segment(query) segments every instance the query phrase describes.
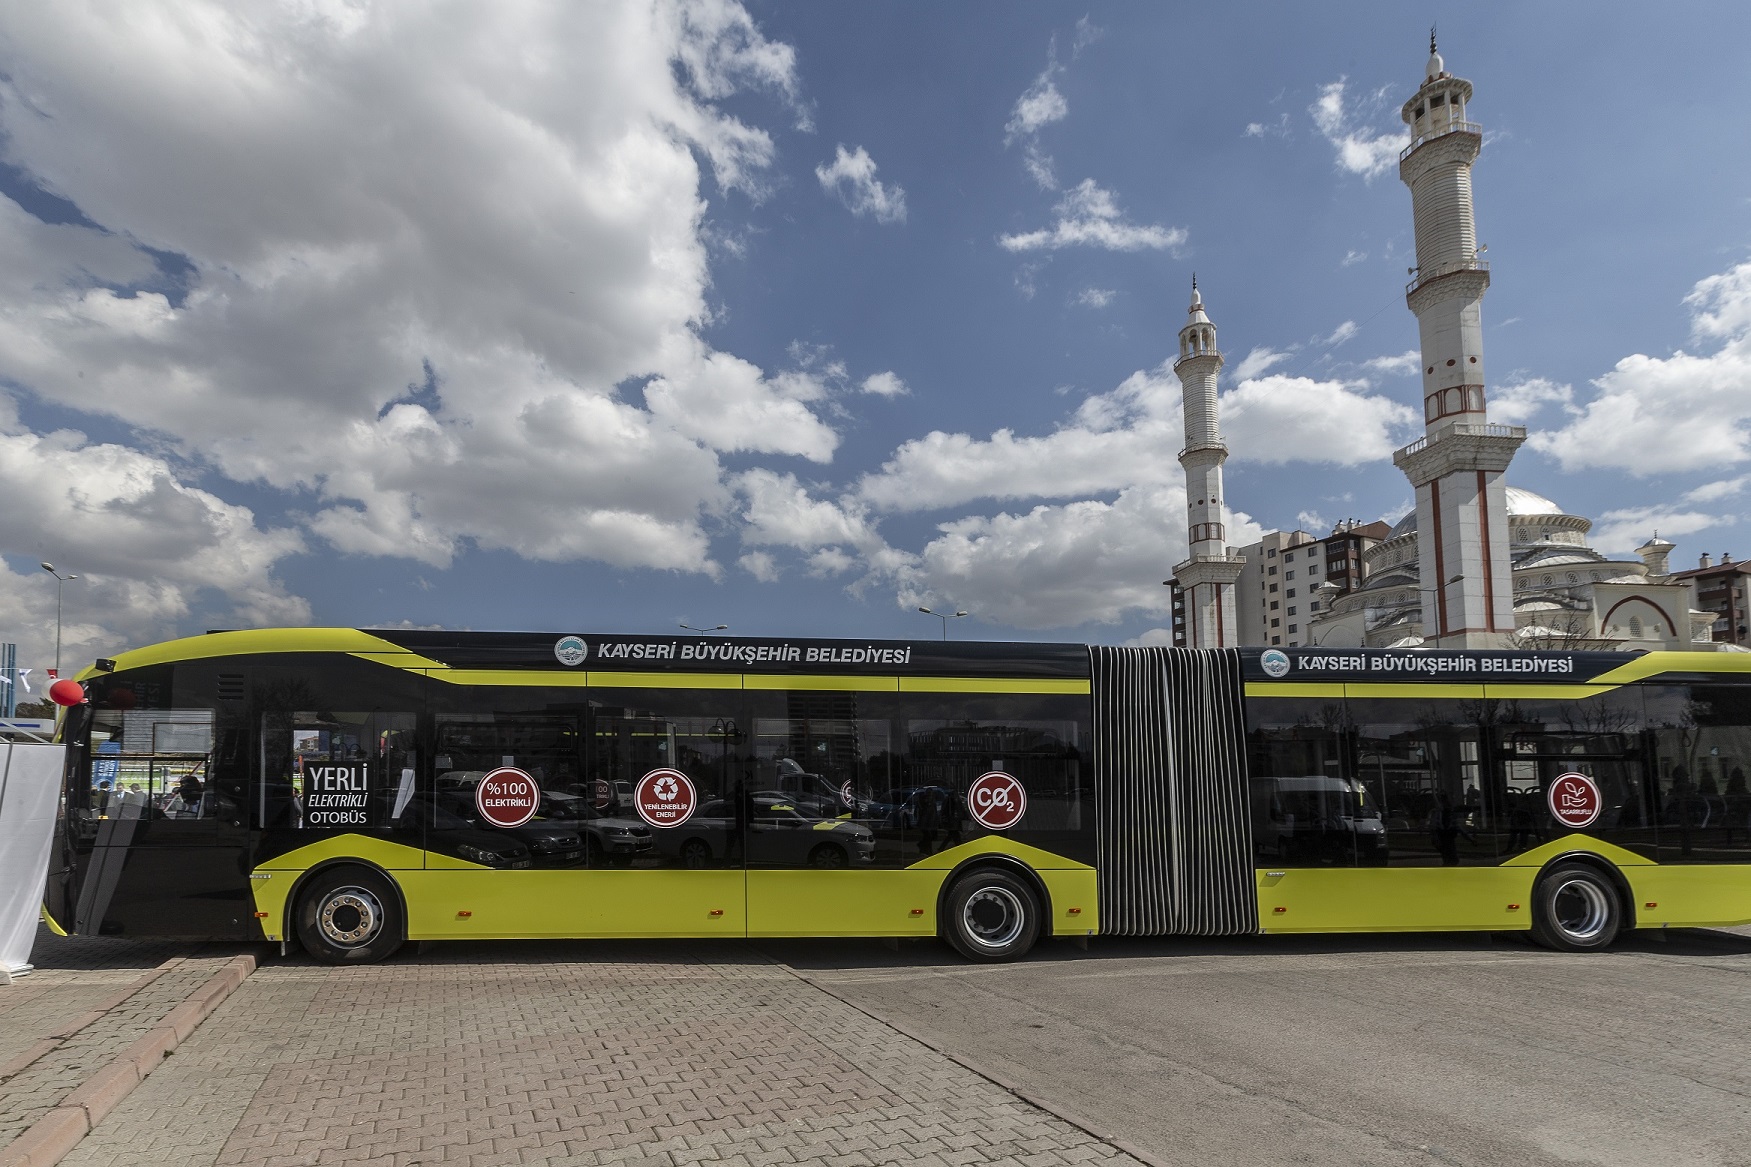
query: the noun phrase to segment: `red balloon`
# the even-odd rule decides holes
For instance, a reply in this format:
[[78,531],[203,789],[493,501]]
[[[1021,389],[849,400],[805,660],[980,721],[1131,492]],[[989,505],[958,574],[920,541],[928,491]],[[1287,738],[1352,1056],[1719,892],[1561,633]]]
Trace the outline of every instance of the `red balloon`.
[[84,703],[87,698],[82,684],[70,679],[61,679],[50,686],[48,693],[50,700],[62,706],[72,706]]

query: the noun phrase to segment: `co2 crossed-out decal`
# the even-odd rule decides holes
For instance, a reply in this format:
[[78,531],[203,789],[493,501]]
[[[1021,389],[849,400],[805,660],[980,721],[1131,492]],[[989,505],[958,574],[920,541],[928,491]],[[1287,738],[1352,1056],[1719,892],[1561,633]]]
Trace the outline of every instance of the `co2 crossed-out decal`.
[[1026,810],[1026,794],[1021,782],[1010,774],[1000,771],[992,771],[981,775],[970,784],[967,794],[968,810],[976,822],[990,830],[1006,830],[1020,820]]
[[1593,779],[1586,775],[1569,771],[1551,781],[1547,789],[1547,797],[1552,815],[1565,826],[1575,829],[1587,827],[1597,820],[1603,808],[1603,799],[1600,791]]
[[644,775],[635,786],[633,798],[634,809],[641,819],[655,828],[672,828],[684,824],[693,814],[697,804],[697,792],[689,778],[678,770],[660,767]]
[[540,801],[540,788],[534,778],[523,770],[513,767],[501,767],[486,774],[475,788],[475,804],[480,817],[490,825],[503,828],[512,828],[524,825],[537,813]]

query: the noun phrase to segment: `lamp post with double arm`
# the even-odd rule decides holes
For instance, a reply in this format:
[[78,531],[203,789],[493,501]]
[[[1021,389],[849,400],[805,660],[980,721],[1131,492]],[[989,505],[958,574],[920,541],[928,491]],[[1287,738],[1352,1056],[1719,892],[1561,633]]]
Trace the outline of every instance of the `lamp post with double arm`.
[[57,600],[55,658],[55,676],[59,679],[61,664],[62,622],[64,583],[80,578],[77,574],[62,574],[55,569],[53,565],[45,561],[39,565],[57,579]]
[[947,623],[949,619],[965,617],[969,614],[966,610],[958,610],[952,613],[937,612],[928,607],[920,606],[917,610],[923,614],[935,616],[942,621],[942,640],[947,641]]

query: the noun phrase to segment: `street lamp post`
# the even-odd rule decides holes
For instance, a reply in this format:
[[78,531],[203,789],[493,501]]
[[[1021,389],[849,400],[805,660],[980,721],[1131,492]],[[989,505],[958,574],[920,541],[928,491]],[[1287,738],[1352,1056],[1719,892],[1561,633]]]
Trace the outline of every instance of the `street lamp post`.
[[79,578],[77,574],[63,575],[56,570],[53,565],[45,561],[39,565],[57,579],[57,613],[55,655],[55,675],[59,679],[61,664],[62,620],[64,583]]
[[934,616],[942,620],[942,638],[945,642],[947,638],[947,623],[948,619],[964,617],[970,614],[965,610],[958,610],[952,614],[935,611],[928,607],[921,606],[917,610],[921,613]]
[[680,628],[701,633],[709,633],[728,629],[727,625],[721,624],[707,628],[695,627],[683,622],[679,623]]

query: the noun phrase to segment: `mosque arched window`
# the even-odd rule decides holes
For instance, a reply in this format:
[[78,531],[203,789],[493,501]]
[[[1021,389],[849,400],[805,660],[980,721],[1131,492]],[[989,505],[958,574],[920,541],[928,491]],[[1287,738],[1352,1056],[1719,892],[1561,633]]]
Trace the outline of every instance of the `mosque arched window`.
[[1574,572],[1567,573],[1567,582],[1572,585],[1580,583],[1578,574]]
[[1629,634],[1631,638],[1638,639],[1642,638],[1643,634],[1643,627],[1640,618],[1636,616],[1631,616],[1628,622]]
[[1542,576],[1542,584],[1547,587],[1552,585],[1554,581],[1552,576],[1547,574],[1547,575]]

